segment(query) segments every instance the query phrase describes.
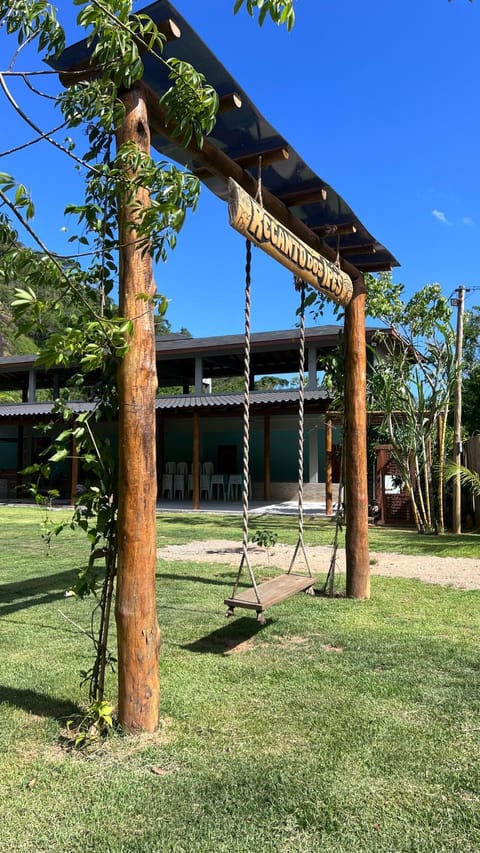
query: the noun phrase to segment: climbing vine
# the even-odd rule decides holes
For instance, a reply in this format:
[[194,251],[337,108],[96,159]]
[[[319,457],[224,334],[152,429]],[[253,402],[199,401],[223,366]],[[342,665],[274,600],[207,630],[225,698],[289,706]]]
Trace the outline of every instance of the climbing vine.
[[[116,375],[119,364],[128,351],[134,328],[131,320],[119,317],[112,298],[118,283],[118,209],[129,207],[137,247],[157,261],[165,261],[189,212],[196,206],[199,190],[197,178],[165,162],[156,162],[128,142],[112,153],[116,133],[124,118],[124,107],[116,93],[132,88],[143,76],[143,55],[150,52],[167,65],[171,87],[161,98],[161,107],[174,135],[185,145],[193,138],[199,147],[214,125],[218,102],[217,93],[188,62],[162,59],[164,38],[148,15],[133,13],[131,0],[73,0],[79,9],[77,20],[91,49],[90,73],[74,73],[66,90],[52,95],[37,81],[56,78],[55,63],[65,47],[65,35],[54,4],[41,0],[0,0],[0,28],[17,43],[10,65],[0,71],[0,89],[34,136],[20,148],[47,142],[58,150],[85,179],[83,202],[68,204],[65,214],[77,223],[69,239],[73,253],[59,258],[34,228],[35,206],[27,187],[11,173],[0,171],[0,276],[7,282],[18,283],[13,306],[19,329],[25,334],[34,329],[42,344],[37,362],[47,367],[75,367],[77,372],[57,400],[46,433],[54,439],[35,473],[47,478],[50,466],[76,455],[86,475],[69,526],[85,531],[90,544],[89,558],[80,571],[73,591],[80,596],[93,594],[96,600],[89,633],[95,648],[94,664],[82,675],[88,683],[92,708],[103,707],[106,669],[116,661],[108,648],[108,632],[117,565],[117,517],[119,502],[116,451],[98,427],[117,417]],[[12,78],[22,79],[29,95],[55,103],[61,117],[53,130],[43,131],[21,107],[11,89]],[[246,0],[246,10],[262,24],[268,15],[275,24],[294,25],[293,0]],[[163,295],[139,296],[138,312],[165,313],[168,302]],[[18,61],[34,47],[50,68],[17,71]],[[75,414],[67,403],[72,388],[88,402],[85,412]],[[148,187],[150,204],[141,210],[131,203],[139,187]],[[52,523],[48,537],[58,536],[66,525]],[[46,283],[53,298],[41,297],[39,282]],[[85,131],[80,143],[72,137],[80,125]],[[27,235],[30,248],[20,245],[20,235]],[[92,388],[92,371],[102,377]],[[233,11],[238,12],[244,0],[237,0]],[[18,147],[0,154],[14,154]]]

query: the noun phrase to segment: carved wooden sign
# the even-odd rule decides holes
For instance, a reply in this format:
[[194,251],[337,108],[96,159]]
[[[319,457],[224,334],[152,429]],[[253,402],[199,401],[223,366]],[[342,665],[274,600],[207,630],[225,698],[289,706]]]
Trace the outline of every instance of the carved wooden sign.
[[259,205],[243,188],[230,178],[228,184],[229,219],[230,225],[290,270],[297,276],[340,305],[347,305],[350,301],[353,289],[352,282],[348,275],[301,240]]

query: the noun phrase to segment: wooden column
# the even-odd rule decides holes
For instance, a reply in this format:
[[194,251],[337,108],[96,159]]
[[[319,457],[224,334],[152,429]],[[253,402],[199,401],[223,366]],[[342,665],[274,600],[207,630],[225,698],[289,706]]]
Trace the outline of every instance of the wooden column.
[[[454,393],[453,420],[453,463],[459,467],[462,463],[462,366],[463,344],[464,302],[465,288],[461,285],[458,289],[457,311],[455,369],[456,379]],[[462,530],[461,519],[462,490],[460,473],[456,473],[452,480],[452,534],[461,534]]]
[[264,500],[267,501],[271,500],[271,426],[270,415],[268,414],[264,416]]
[[36,401],[36,374],[35,369],[29,369],[28,386],[28,402],[31,403]]
[[199,417],[198,412],[194,412],[193,417],[192,455],[192,470],[193,490],[192,497],[194,510],[198,510],[200,505],[200,489],[199,485],[200,469],[200,438]]
[[77,492],[78,480],[79,462],[75,438],[76,437],[72,436],[71,447],[71,482],[70,489],[71,503],[74,504],[77,497],[78,497]]
[[165,463],[165,421],[163,412],[159,410],[156,416],[156,468],[157,490],[162,487],[162,481]]
[[[120,279],[119,283],[120,315],[133,321],[134,329],[127,354],[120,363],[118,371],[119,421],[118,570],[116,601],[116,613],[118,644],[118,713],[120,725],[128,731],[153,731],[158,727],[159,709],[159,679],[158,666],[160,634],[157,620],[155,586],[156,562],[156,482],[155,401],[157,384],[153,306],[144,296],[153,297],[155,292],[150,255],[137,246],[135,223],[138,211],[149,205],[148,188],[139,188],[131,198],[119,198]],[[149,123],[142,84],[136,85],[122,96],[126,111],[124,123],[117,133],[117,146],[132,142],[139,151],[147,155],[150,151]]]
[[17,473],[25,467],[24,462],[24,428],[22,423],[19,423],[17,427]]
[[333,512],[333,490],[332,473],[333,469],[332,462],[332,420],[328,417],[325,421],[325,487],[326,509],[326,516],[332,516]]
[[195,394],[198,396],[203,393],[203,359],[200,357],[195,357],[195,378],[194,382],[195,386]]
[[346,550],[347,596],[357,598],[370,598],[370,576],[368,534],[368,483],[367,458],[366,378],[365,300],[366,294],[363,275],[354,280],[353,298],[345,310],[345,383],[344,400],[345,422],[344,445],[344,476],[346,515]]

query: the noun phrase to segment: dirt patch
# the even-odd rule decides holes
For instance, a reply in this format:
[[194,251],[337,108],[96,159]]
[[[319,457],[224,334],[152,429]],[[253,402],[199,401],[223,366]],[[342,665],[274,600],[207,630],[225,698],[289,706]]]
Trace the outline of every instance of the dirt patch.
[[[424,582],[456,587],[462,589],[480,589],[480,559],[404,555],[391,553],[373,552],[371,556],[371,574],[376,575],[417,579]],[[191,561],[229,565],[239,567],[242,551],[242,545],[236,545],[230,540],[207,540],[191,542],[183,545],[167,545],[158,549],[157,554],[159,559],[171,561]],[[252,566],[260,568],[274,568],[286,571],[289,567],[293,556],[293,546],[277,544],[269,551],[254,545],[250,546],[249,555]],[[308,561],[313,574],[324,578],[327,573],[331,557],[331,549],[326,546],[317,546],[306,549]],[[306,568],[303,555],[299,552],[295,561],[294,570],[302,571]],[[338,551],[337,570],[345,573],[345,553]]]

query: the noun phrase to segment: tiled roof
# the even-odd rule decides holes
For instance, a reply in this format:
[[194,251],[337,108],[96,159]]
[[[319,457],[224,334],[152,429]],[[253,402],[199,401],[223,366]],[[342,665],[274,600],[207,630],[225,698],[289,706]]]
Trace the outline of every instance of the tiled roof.
[[[231,393],[229,394],[217,394],[166,396],[157,398],[156,409],[176,409],[238,407],[243,405],[244,399],[243,393]],[[261,392],[255,391],[250,392],[250,406],[282,405],[295,403],[299,398],[298,389],[266,391]],[[328,393],[322,389],[305,390],[305,401],[310,402],[328,400]]]
[[[52,412],[53,404],[51,400],[46,402],[22,403],[0,403],[0,417],[34,417],[49,416]],[[84,412],[94,410],[95,404],[91,402],[77,401],[71,401],[68,405],[74,413],[78,414]]]
[[[208,409],[238,407],[242,406],[244,401],[244,393],[184,395],[161,396],[156,399],[155,406],[157,410]],[[52,413],[54,402],[37,402],[33,403],[0,403],[0,418],[47,417]],[[298,399],[298,390],[292,389],[256,392],[250,392],[250,404],[254,406],[283,405],[294,404]],[[305,390],[305,402],[312,402],[328,400],[328,394],[322,389]],[[75,414],[93,410],[95,406],[94,402],[72,401],[68,405]]]

